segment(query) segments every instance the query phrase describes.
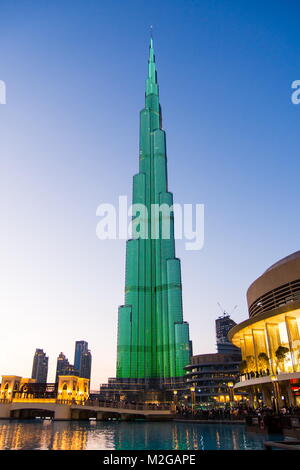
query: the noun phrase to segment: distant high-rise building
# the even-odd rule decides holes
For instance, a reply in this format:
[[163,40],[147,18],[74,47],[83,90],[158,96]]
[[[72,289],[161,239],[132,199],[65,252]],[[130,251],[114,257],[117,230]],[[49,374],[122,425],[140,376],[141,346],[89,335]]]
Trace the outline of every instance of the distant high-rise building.
[[231,343],[227,337],[228,331],[236,325],[235,321],[230,318],[230,315],[224,312],[223,316],[218,317],[215,321],[216,326],[216,330],[217,352],[220,354],[235,354],[240,353],[240,349],[235,346]]
[[46,383],[47,381],[48,367],[48,358],[44,352],[43,349],[39,349],[37,348],[34,355],[32,371],[32,377],[34,380],[35,378],[38,383]]
[[55,382],[58,382],[58,377],[61,375],[76,375],[78,374],[74,374],[74,366],[70,364],[66,356],[61,352],[58,357],[57,359],[57,363],[56,374]]
[[82,354],[88,350],[88,344],[86,341],[80,340],[82,341],[76,341],[75,344],[74,366],[74,368],[78,370],[79,372],[81,365],[81,360]]
[[91,364],[92,358],[90,350],[88,350],[82,354],[81,363],[81,368],[79,372],[79,375],[80,377],[90,379],[91,375]]
[[67,375],[80,376],[79,371],[75,369],[74,365],[69,364],[65,369],[64,372],[65,373],[60,375]]
[[88,348],[88,342],[82,340],[80,341],[76,341],[75,345],[74,368],[78,373],[79,376],[82,377],[90,379],[91,371],[91,353],[89,349]]

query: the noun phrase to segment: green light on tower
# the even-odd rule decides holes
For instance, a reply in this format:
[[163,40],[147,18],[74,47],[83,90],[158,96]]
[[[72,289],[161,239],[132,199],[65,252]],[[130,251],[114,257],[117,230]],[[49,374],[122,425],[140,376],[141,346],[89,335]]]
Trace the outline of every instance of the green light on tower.
[[[126,243],[125,305],[119,307],[118,323],[117,379],[160,379],[180,377],[185,374],[184,368],[189,362],[190,351],[189,344],[189,324],[183,320],[181,273],[180,260],[175,257],[174,224],[173,211],[169,214],[170,236],[167,240],[162,237],[162,228],[161,215],[159,221],[159,235],[157,239],[133,238]],[[170,208],[173,204],[173,194],[168,191],[167,180],[166,136],[162,126],[162,120],[153,43],[152,37],[150,43],[148,67],[148,76],[146,82],[145,107],[140,113],[140,137],[139,172],[133,178],[133,204],[144,204],[148,210],[148,234],[151,234],[151,204],[167,204]]]

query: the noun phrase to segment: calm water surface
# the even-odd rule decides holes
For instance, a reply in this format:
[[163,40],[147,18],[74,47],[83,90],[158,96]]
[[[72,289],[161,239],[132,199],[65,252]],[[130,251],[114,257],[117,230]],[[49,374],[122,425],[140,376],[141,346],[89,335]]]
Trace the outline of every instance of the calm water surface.
[[0,449],[21,449],[85,450],[96,449],[111,450],[115,449],[124,450],[181,450],[242,449],[246,450],[257,449],[263,449],[263,441],[269,439],[278,439],[279,436],[266,436],[262,434],[248,433],[244,425],[199,424],[168,422],[119,422],[115,421],[105,422],[61,421],[63,422],[32,420],[21,421],[0,420]]

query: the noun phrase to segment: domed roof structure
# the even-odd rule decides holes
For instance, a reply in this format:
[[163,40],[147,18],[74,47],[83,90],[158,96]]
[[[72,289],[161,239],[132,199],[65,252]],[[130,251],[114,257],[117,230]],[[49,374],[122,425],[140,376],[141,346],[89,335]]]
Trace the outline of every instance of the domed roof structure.
[[283,258],[272,265],[264,272],[266,272],[270,271],[275,268],[282,264],[284,264],[295,259],[300,258],[300,250],[299,250]]

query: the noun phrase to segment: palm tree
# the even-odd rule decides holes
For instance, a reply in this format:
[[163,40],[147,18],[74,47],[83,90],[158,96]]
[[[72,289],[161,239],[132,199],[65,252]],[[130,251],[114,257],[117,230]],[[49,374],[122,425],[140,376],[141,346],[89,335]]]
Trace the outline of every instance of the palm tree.
[[289,349],[283,346],[279,346],[276,351],[275,354],[279,368],[282,370],[284,369],[284,361],[288,352],[289,352]]

